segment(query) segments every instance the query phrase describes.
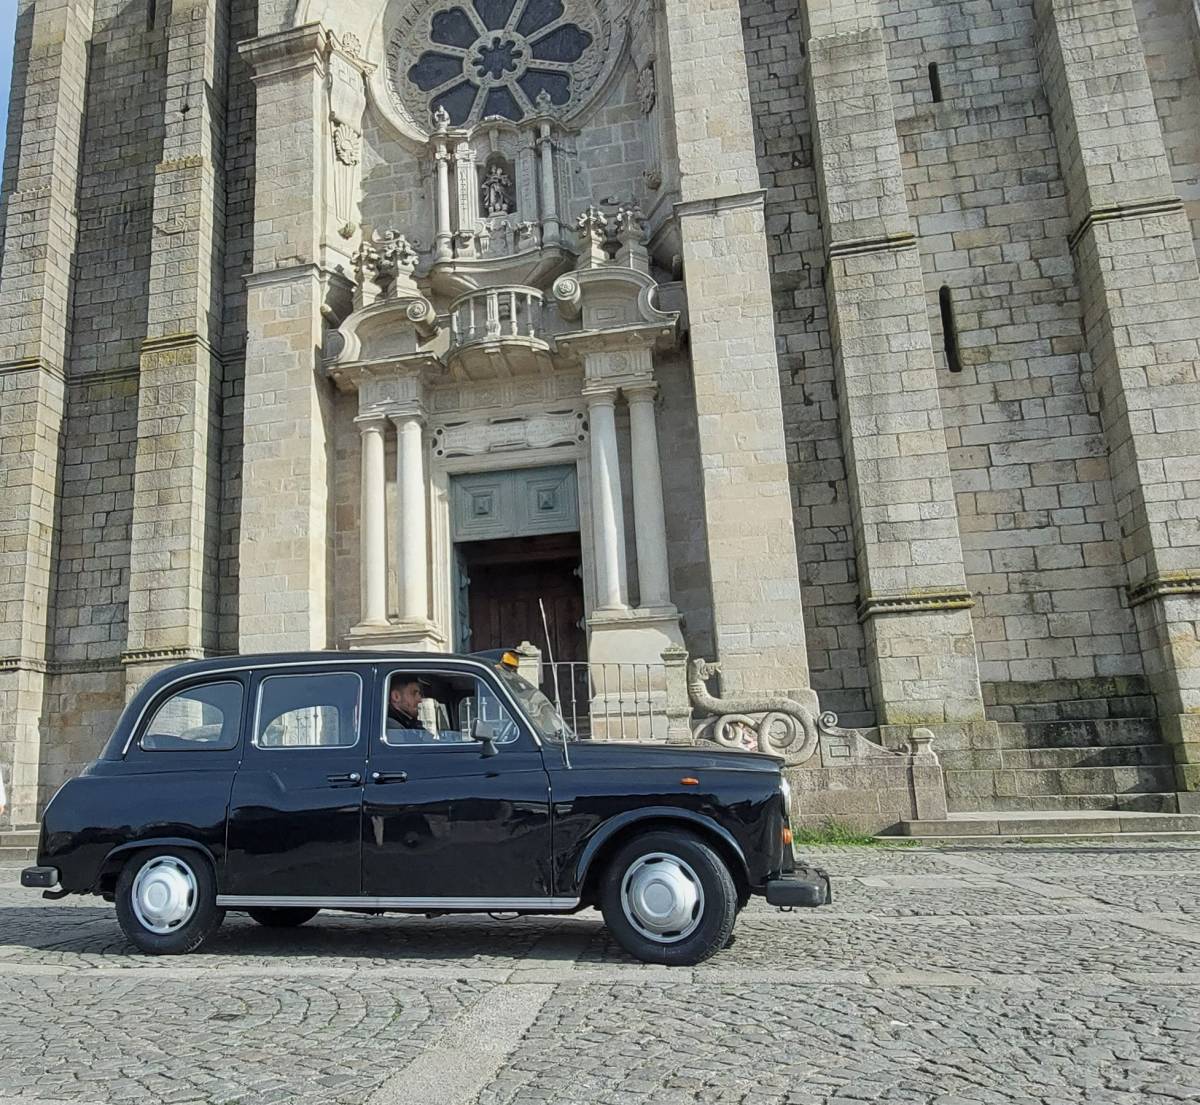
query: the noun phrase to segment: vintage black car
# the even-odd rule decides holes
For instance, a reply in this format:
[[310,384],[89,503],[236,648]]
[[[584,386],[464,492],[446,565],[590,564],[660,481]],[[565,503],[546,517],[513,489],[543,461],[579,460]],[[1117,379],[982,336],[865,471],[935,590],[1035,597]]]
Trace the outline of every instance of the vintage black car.
[[357,652],[249,656],[187,663],[155,675],[129,703],[100,758],[60,788],[44,812],[37,866],[22,871],[23,886],[44,888],[46,897],[93,893],[113,902],[126,937],[145,953],[172,954],[195,950],[216,930],[228,910],[243,910],[264,926],[299,926],[323,909],[438,914],[453,912],[566,913],[597,906],[618,943],[643,961],[696,964],[729,943],[738,910],[756,893],[779,907],[823,905],[831,893],[825,872],[795,865],[785,780],[774,757],[718,749],[577,740],[547,697],[515,671],[516,657]]

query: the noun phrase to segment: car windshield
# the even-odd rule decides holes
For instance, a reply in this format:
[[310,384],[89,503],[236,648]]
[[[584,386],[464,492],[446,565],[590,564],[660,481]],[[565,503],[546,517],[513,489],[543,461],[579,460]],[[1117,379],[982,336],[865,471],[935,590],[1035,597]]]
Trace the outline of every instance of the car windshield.
[[497,663],[495,670],[527,716],[539,738],[547,740],[576,740],[576,736],[555,706],[544,693],[510,668]]

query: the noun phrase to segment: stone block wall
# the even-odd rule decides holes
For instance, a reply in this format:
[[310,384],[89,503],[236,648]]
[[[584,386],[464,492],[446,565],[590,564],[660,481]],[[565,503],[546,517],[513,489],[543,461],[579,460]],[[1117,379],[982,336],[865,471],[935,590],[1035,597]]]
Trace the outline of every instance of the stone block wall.
[[[1069,716],[1083,697],[1114,697],[1144,675],[1134,622],[1124,591],[1125,573],[1091,366],[1084,347],[1078,284],[1067,238],[1070,229],[1065,192],[1037,59],[1033,3],[998,0],[969,3],[897,0],[885,6],[885,31],[909,203],[917,227],[969,588],[977,598],[973,618],[982,680],[990,700],[1016,706],[1026,686],[1028,702],[1060,701]],[[953,372],[946,360],[939,291],[950,289],[961,371]],[[943,102],[933,103],[929,65],[937,64]]]
[[763,187],[783,416],[811,679],[824,707],[835,711],[846,725],[874,725],[863,631],[857,616],[858,576],[852,534],[852,516],[838,409],[824,282],[825,264],[813,154],[799,0],[755,0],[741,6],[759,171]]

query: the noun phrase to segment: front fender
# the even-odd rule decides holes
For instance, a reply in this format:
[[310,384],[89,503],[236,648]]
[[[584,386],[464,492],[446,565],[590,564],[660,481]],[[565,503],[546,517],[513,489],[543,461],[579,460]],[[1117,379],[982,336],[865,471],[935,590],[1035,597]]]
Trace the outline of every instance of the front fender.
[[623,812],[604,822],[589,839],[576,863],[574,871],[576,887],[583,887],[593,862],[613,837],[642,822],[651,823],[673,822],[698,828],[717,837],[725,844],[740,866],[742,876],[749,881],[749,869],[743,849],[734,836],[712,818],[690,810],[668,806],[651,806]]

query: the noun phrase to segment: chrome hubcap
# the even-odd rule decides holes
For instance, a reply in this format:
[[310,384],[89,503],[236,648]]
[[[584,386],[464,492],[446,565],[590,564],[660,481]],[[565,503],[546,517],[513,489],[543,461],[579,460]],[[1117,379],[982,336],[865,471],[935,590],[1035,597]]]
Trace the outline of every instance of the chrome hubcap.
[[198,892],[195,874],[185,861],[173,856],[161,856],[148,861],[137,874],[132,889],[132,909],[140,924],[149,931],[159,934],[170,933],[186,923],[195,912]]
[[626,872],[622,883],[621,898],[623,910],[627,920],[641,935],[658,943],[673,943],[683,940],[694,931],[702,919],[704,908],[704,896],[700,881],[691,867],[678,857],[665,853],[653,853],[640,857]]

